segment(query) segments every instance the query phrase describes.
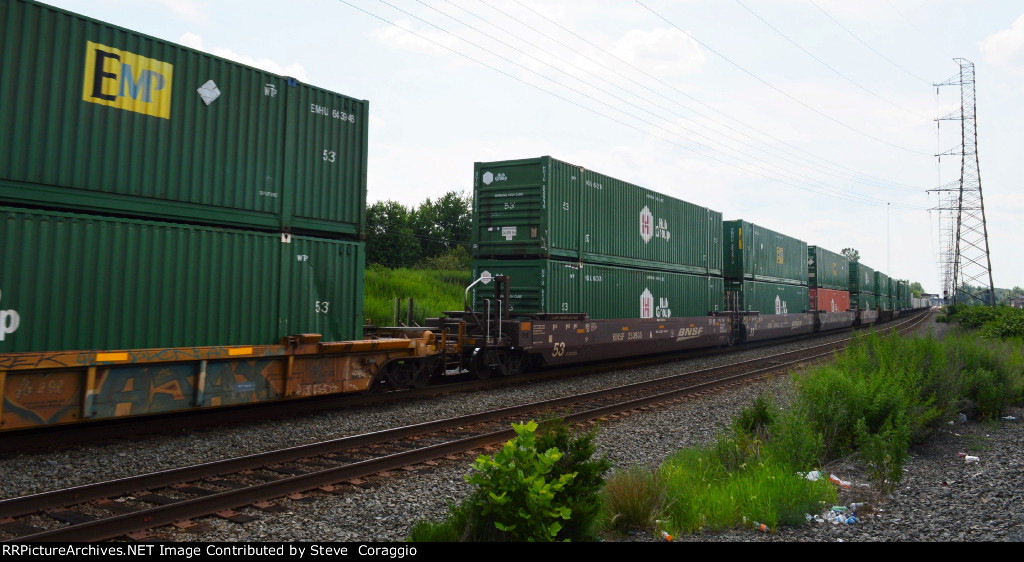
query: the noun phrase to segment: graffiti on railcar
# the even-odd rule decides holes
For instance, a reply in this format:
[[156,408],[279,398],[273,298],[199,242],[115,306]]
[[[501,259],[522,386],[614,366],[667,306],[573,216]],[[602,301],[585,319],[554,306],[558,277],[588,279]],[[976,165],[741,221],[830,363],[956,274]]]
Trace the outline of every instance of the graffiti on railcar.
[[276,396],[268,379],[279,373],[279,369],[270,368],[277,362],[273,360],[211,362],[207,367],[205,381],[201,393],[197,393],[198,363],[121,366],[105,369],[98,378],[93,400],[93,411],[89,417],[100,418],[166,412],[207,405],[228,405],[260,402]]
[[32,375],[8,373],[4,387],[2,415],[0,419],[0,426],[5,429],[68,422],[79,418],[80,398],[80,373],[72,371],[56,371],[41,375],[37,374]]
[[362,358],[350,356],[327,356],[325,357],[308,357],[296,358],[289,383],[289,390],[292,396],[311,396],[336,393],[360,391],[368,389],[372,380],[372,374],[365,371]]
[[13,354],[0,354],[0,370],[8,370],[38,368],[50,368],[69,367],[73,365],[74,361],[68,361],[69,354],[62,352],[53,352],[51,353]]

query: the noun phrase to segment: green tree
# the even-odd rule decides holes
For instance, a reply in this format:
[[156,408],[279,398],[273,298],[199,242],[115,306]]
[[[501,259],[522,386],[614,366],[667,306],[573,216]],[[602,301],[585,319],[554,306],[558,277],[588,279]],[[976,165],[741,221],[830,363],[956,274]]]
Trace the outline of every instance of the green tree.
[[851,263],[855,263],[859,262],[859,251],[853,248],[844,248],[841,252],[842,255],[848,258]]
[[390,267],[409,267],[415,265],[422,256],[420,242],[415,233],[412,222],[412,213],[409,209],[397,202],[388,200],[374,203],[367,208],[366,249],[368,263],[384,265]]
[[415,210],[412,222],[414,230],[420,242],[423,258],[433,258],[452,251],[459,246],[468,247],[471,231],[471,208],[470,197],[451,190],[433,202],[429,197]]
[[923,286],[918,282],[911,282],[910,289],[914,298],[920,298],[924,291]]

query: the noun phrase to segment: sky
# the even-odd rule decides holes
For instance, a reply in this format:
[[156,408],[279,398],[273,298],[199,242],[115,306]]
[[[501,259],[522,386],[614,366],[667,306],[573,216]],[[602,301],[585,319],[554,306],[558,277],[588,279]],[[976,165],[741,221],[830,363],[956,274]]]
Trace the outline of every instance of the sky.
[[961,121],[935,120],[960,111],[960,85],[934,86],[960,74],[959,58],[972,61],[976,72],[978,153],[995,287],[1024,286],[1019,220],[1024,217],[1024,191],[1019,186],[1024,107],[1024,4],[1017,0],[294,0],[46,0],[61,8],[370,101],[368,201],[393,200],[412,206],[454,190],[471,194],[474,162],[550,156],[722,212],[726,220],[743,219],[829,249],[857,248],[862,263],[895,277],[920,282],[927,292],[941,292],[939,196],[926,191],[960,180],[960,155],[934,155],[960,149]]

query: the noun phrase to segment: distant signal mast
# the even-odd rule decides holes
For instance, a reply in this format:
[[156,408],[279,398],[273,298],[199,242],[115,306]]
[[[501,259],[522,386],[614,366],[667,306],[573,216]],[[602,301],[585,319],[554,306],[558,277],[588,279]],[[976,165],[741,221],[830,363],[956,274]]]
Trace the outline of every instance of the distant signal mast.
[[961,109],[935,121],[960,120],[962,139],[961,146],[936,155],[939,159],[946,155],[961,155],[961,174],[959,180],[929,191],[939,193],[939,206],[933,209],[939,211],[941,256],[940,267],[944,280],[944,294],[948,293],[953,302],[976,302],[991,305],[995,305],[995,297],[978,159],[974,63],[962,58],[955,58],[961,72],[942,83],[934,84],[938,90],[940,86],[961,85]]

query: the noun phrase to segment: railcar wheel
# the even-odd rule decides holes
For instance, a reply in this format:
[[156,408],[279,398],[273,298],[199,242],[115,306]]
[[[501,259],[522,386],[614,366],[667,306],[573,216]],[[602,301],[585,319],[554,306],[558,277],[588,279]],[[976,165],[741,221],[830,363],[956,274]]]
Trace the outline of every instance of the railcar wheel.
[[391,386],[397,388],[407,387],[411,386],[417,388],[425,388],[429,382],[431,375],[431,369],[421,360],[402,359],[389,362],[385,367],[386,371],[384,377],[387,383]]
[[482,349],[478,348],[473,351],[471,362],[471,372],[480,380],[487,380],[494,374],[501,374],[496,372],[496,368],[491,365],[488,357],[490,354]]

